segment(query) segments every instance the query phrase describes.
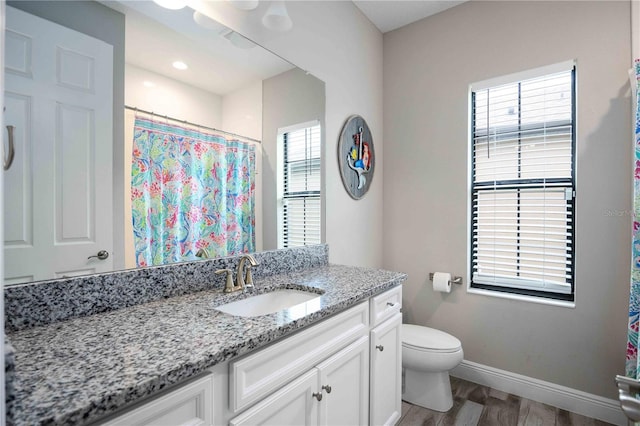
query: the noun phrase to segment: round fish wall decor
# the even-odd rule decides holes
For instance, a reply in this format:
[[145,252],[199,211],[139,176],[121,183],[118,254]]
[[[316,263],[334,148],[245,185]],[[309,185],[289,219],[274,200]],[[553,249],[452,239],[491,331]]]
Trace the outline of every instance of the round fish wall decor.
[[373,141],[371,133],[364,119],[358,115],[353,115],[347,119],[342,129],[338,146],[338,156],[339,166],[343,183],[347,191],[351,197],[357,200],[363,197],[369,188],[373,177],[375,166],[375,157]]

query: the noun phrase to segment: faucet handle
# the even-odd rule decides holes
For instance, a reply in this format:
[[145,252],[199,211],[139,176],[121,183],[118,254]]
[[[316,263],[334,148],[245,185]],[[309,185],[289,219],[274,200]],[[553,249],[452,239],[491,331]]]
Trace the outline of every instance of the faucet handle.
[[232,270],[230,269],[226,268],[224,269],[220,269],[215,271],[215,274],[220,275],[218,274],[226,273],[226,283],[225,287],[224,292],[232,292],[234,289],[233,279],[232,274]]
[[210,257],[208,250],[205,248],[201,248],[196,252],[195,256],[200,258],[205,259]]
[[245,283],[245,287],[254,287],[254,285],[251,272],[251,265],[247,265],[246,268],[244,283]]

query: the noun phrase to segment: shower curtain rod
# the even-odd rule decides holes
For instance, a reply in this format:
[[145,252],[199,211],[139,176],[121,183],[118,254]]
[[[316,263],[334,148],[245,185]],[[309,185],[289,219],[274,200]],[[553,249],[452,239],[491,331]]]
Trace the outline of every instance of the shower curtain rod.
[[136,107],[125,105],[125,109],[127,109],[149,115],[157,117],[162,118],[187,125],[194,126],[200,128],[222,133],[260,144],[262,143],[260,140],[230,132],[218,129],[211,127],[189,122],[186,120],[182,120],[164,115],[155,113],[151,111],[147,111]]

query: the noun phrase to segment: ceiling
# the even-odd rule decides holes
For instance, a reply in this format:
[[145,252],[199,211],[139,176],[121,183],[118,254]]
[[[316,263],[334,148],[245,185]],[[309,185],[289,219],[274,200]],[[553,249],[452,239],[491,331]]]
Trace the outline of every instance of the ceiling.
[[[258,46],[247,49],[238,48],[227,38],[231,30],[215,22],[207,29],[194,23],[192,9],[172,10],[164,9],[151,1],[127,0],[100,0],[104,4],[126,14],[126,62],[162,75],[222,96],[244,87],[254,82],[264,80],[294,67]],[[354,4],[384,33],[440,12],[464,2],[459,0],[353,0]],[[189,69],[185,71],[176,70],[170,64],[177,59],[189,64]],[[251,13],[256,16],[262,16],[269,2],[261,1],[259,8]],[[230,7],[227,3],[219,7]]]
[[353,0],[353,2],[381,32],[385,33],[432,15],[436,14],[450,8],[465,2],[467,0],[357,0]]
[[[126,14],[125,62],[161,75],[222,96],[276,75],[293,68],[293,65],[243,38],[253,48],[238,48],[228,38],[232,31],[226,27],[212,20],[207,21],[208,29],[196,24],[193,17],[194,10],[187,7],[180,10],[171,10],[162,8],[151,1],[120,0],[116,1],[103,1],[104,4]],[[172,63],[179,60],[190,66],[187,70],[181,71],[172,67]]]

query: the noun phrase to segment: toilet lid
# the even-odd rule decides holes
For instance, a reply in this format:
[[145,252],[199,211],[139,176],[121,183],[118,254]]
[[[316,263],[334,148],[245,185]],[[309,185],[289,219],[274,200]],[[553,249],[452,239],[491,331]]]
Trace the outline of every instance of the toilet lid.
[[425,350],[451,352],[461,349],[461,342],[455,337],[442,331],[422,326],[407,324],[402,324],[402,339],[403,345],[411,347],[418,350]]

